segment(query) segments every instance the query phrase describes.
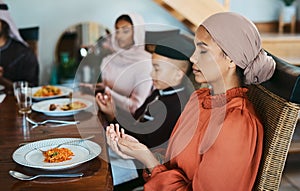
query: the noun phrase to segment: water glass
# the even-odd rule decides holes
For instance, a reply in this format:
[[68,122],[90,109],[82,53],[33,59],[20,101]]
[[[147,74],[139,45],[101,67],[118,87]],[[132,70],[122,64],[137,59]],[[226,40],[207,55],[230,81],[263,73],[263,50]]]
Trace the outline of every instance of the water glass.
[[28,82],[20,81],[13,83],[14,92],[18,105],[19,109],[19,113],[24,114],[31,113],[32,97],[32,89],[29,87]]

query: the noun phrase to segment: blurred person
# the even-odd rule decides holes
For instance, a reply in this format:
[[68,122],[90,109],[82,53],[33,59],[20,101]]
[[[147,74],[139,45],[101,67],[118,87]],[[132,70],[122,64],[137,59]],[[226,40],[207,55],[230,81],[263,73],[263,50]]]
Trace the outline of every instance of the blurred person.
[[166,143],[169,138],[173,128],[184,107],[188,100],[193,89],[192,84],[187,84],[188,77],[191,72],[191,64],[188,58],[192,55],[194,48],[193,44],[180,35],[176,35],[160,41],[159,41],[155,48],[152,58],[152,68],[151,75],[154,89],[141,106],[135,112],[132,119],[131,113],[122,113],[115,110],[114,102],[110,94],[97,93],[96,100],[100,109],[110,123],[120,123],[130,134],[135,136],[138,140],[147,146],[152,148]]
[[163,161],[159,160],[146,146],[130,135],[125,134],[124,130],[113,124],[107,127],[106,135],[110,138],[106,141],[115,152],[126,158],[134,158],[142,162],[145,166],[144,176],[147,182],[144,186],[144,190],[190,190],[205,191],[236,190],[249,191],[253,189],[261,158],[263,146],[263,127],[251,103],[246,96],[247,88],[243,85],[261,83],[271,78],[275,69],[275,61],[261,48],[261,40],[258,30],[250,20],[236,13],[228,12],[221,12],[213,15],[204,20],[196,30],[194,42],[196,49],[191,58],[196,83],[209,83],[210,88],[201,88],[194,92],[177,122],[170,139],[166,156]]
[[[114,53],[104,57],[100,67],[102,82],[96,84],[95,91],[100,91],[111,95],[116,105],[122,109],[134,113],[137,108],[141,106],[151,91],[152,83],[150,75],[151,69],[151,54],[145,50],[145,37],[144,20],[139,14],[129,13],[131,14],[124,14],[118,17],[115,22],[115,33],[112,34],[111,38],[111,42]],[[93,89],[95,85],[88,84],[81,84],[82,87],[89,87]]]
[[36,56],[33,51],[29,48],[27,44],[22,38],[19,33],[19,32],[8,11],[8,6],[1,0],[0,1],[0,84],[4,85],[7,89],[12,89],[12,83],[16,81],[28,81],[31,86],[37,86],[39,82],[39,65]]

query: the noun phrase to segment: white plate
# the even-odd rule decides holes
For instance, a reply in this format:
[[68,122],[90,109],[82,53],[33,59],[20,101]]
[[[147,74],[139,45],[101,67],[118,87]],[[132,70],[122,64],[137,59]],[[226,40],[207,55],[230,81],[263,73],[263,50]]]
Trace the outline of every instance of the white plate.
[[0,91],[1,91],[5,89],[5,86],[1,85],[0,86]]
[[59,148],[68,148],[73,152],[74,156],[69,160],[57,163],[52,163],[44,162],[44,157],[41,151],[37,149],[46,150],[50,149],[61,143],[67,142],[73,140],[81,140],[78,138],[56,138],[54,139],[49,139],[33,142],[25,145],[19,148],[13,153],[12,157],[15,162],[23,166],[41,169],[48,170],[58,170],[70,168],[74,167],[91,160],[98,156],[101,152],[101,147],[97,143],[87,140],[78,141],[70,143],[67,143]]
[[[43,97],[32,96],[32,98],[38,101],[43,100],[57,98],[65,96],[68,96],[70,92],[72,92],[74,91],[70,88],[62,86],[54,86],[57,87],[61,89],[61,93],[60,95],[56,95]],[[38,86],[40,87],[33,87],[32,90],[32,95],[34,95],[38,90],[42,88],[42,86]]]
[[73,98],[72,101],[72,102],[76,101],[80,101],[86,104],[86,107],[80,109],[74,110],[70,110],[64,111],[58,110],[50,111],[49,108],[50,104],[56,104],[61,105],[68,104],[70,100],[68,99],[70,98],[57,98],[59,99],[54,99],[41,101],[33,104],[32,106],[32,110],[43,113],[44,114],[48,116],[68,116],[73,115],[81,111],[88,109],[92,104],[92,102],[84,99]]

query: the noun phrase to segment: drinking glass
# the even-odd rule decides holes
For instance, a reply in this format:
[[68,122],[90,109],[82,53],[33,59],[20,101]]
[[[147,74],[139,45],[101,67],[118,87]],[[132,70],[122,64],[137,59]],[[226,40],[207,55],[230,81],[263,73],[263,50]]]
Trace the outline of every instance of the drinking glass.
[[14,92],[17,102],[19,109],[19,113],[24,114],[26,114],[31,113],[32,97],[32,89],[28,86],[28,82],[23,81],[19,81],[13,83]]

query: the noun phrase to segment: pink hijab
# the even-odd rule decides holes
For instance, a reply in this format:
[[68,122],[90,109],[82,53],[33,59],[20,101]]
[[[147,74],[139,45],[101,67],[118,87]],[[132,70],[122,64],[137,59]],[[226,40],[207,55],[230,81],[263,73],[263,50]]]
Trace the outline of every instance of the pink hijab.
[[275,62],[272,57],[268,56],[261,46],[261,39],[258,31],[255,25],[251,21],[244,17],[238,14],[230,12],[221,12],[213,15],[207,18],[201,25],[205,27],[212,37],[220,47],[234,62],[238,66],[244,70],[245,82],[247,84],[254,84],[261,83],[271,78],[274,72],[275,68]]
[[[272,57],[266,55],[265,51],[261,47],[261,40],[257,29],[253,23],[242,16],[235,13],[225,12],[221,12],[213,15],[207,18],[201,25],[207,30],[218,45],[234,62],[238,66],[244,70],[245,80],[245,84],[252,84],[264,82],[269,79],[273,75],[275,68],[275,62]],[[198,117],[208,113],[200,113],[201,104],[198,99],[203,99],[203,97],[198,97],[198,93],[205,90],[198,89],[191,97],[180,118],[177,123],[176,128],[172,135],[167,153],[167,159],[171,159],[180,153],[186,147],[197,132],[197,128],[203,126],[199,123],[207,123],[207,127],[203,133],[199,128],[199,135],[204,137],[198,137],[197,139],[202,141],[199,147],[199,153],[202,154],[206,153],[215,142],[222,128],[227,112],[227,102],[226,100],[227,94],[215,96],[211,104],[212,106],[209,120],[205,122],[201,121]],[[224,101],[224,105],[219,105],[216,103]],[[203,92],[199,95],[203,96]]]
[[[0,7],[0,20],[2,20],[6,22],[9,26],[10,29],[9,34],[10,37],[22,43],[26,46],[27,46],[27,44],[23,39],[20,34],[17,27],[14,22],[9,13],[7,4],[4,3],[3,0],[0,0],[0,4],[3,8],[2,10]],[[7,8],[4,8],[5,7]]]

